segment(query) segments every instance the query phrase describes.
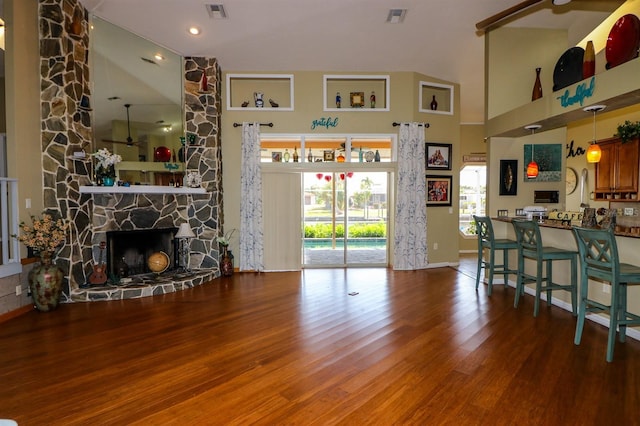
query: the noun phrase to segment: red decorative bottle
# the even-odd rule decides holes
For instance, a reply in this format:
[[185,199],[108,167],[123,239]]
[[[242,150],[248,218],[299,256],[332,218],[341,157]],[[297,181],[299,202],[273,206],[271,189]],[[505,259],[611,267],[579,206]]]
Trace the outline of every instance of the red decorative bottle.
[[587,79],[595,75],[595,55],[594,46],[592,41],[588,41],[585,49],[583,63],[583,79]]
[[533,101],[543,97],[543,95],[541,82],[540,77],[541,68],[537,67],[539,68],[536,68],[536,77],[535,82],[533,87],[532,96],[531,100]]

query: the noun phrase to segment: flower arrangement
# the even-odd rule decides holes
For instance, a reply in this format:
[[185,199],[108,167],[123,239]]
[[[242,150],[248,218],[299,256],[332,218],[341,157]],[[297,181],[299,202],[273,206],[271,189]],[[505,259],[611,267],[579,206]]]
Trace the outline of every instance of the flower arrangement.
[[113,154],[106,148],[100,148],[96,153],[91,154],[96,160],[96,174],[110,176],[115,177],[115,170],[114,166],[122,161],[122,157],[117,154]]
[[230,243],[231,238],[235,232],[235,229],[233,229],[228,233],[224,234],[223,236],[217,237],[216,241],[222,246],[224,247],[228,247]]
[[55,219],[49,214],[43,214],[42,218],[38,218],[31,216],[32,225],[28,225],[24,221],[19,224],[22,234],[15,237],[21,242],[38,253],[43,253],[47,252],[52,253],[61,245],[65,242],[68,229],[70,224],[62,218]]

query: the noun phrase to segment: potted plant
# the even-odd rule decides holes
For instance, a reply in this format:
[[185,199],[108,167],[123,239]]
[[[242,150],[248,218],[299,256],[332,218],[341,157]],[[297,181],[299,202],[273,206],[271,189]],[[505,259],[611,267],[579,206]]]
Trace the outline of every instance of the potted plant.
[[96,167],[95,171],[97,184],[100,186],[113,186],[115,181],[116,174],[115,169],[115,165],[122,161],[122,157],[117,154],[112,154],[107,148],[102,148],[92,155],[96,160]]
[[625,143],[637,138],[640,138],[640,121],[632,122],[628,120],[621,124],[617,127],[617,133],[614,135],[621,139],[622,143]]
[[63,271],[52,261],[57,250],[66,240],[69,227],[69,223],[61,218],[55,218],[50,214],[44,213],[41,219],[31,215],[31,225],[21,222],[19,226],[22,233],[15,237],[34,252],[40,258],[40,263],[32,269],[28,276],[29,286],[36,308],[40,311],[49,311],[57,308],[61,293],[63,281]]

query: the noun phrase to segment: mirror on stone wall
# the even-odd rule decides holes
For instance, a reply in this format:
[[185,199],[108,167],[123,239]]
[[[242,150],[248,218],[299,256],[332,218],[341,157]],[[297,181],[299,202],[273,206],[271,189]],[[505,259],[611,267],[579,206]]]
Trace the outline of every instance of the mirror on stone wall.
[[94,134],[92,153],[103,147],[122,156],[123,161],[116,167],[119,179],[130,184],[165,185],[181,183],[184,169],[182,155],[183,117],[182,58],[175,53],[93,15],[91,19],[91,42],[90,57]]

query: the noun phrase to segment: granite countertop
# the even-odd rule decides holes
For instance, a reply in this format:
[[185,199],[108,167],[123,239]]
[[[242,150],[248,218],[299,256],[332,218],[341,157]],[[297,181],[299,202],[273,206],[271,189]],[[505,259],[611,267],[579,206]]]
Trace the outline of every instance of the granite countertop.
[[[613,235],[634,238],[640,238],[640,228],[625,228],[617,225]],[[545,227],[550,228],[571,230],[575,225],[567,225],[566,223],[562,223],[562,221],[545,219],[543,222],[538,222],[541,227]],[[492,220],[510,223],[515,220],[528,220],[525,216],[510,217],[506,216],[501,216],[499,217],[493,217]]]

